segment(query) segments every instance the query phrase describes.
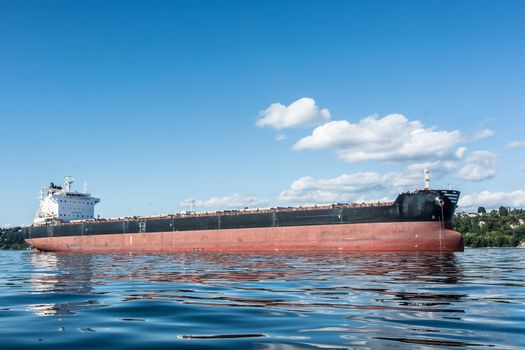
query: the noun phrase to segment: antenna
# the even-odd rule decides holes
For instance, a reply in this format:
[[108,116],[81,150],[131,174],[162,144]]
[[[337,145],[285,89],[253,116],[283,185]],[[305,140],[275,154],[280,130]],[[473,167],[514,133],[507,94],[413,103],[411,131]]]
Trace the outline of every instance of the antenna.
[[194,199],[192,199],[188,202],[190,202],[190,211],[193,212],[193,210],[196,200]]
[[70,192],[71,190],[71,186],[74,181],[74,179],[70,176],[66,176],[65,181],[65,190],[66,192]]
[[430,178],[429,171],[431,171],[427,168],[425,168],[424,171],[424,189],[426,190],[430,189]]
[[87,182],[86,180],[84,183],[84,186],[83,193],[87,194],[88,193]]

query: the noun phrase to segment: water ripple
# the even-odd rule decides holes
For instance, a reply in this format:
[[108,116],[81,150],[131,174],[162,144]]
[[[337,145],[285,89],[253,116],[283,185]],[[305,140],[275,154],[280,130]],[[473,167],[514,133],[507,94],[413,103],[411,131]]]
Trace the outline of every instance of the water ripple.
[[408,349],[480,348],[513,349],[525,348],[525,256],[520,249],[479,249],[453,255],[403,253],[266,254],[93,255],[20,252],[0,252],[0,335],[4,348],[91,348],[132,349],[153,348],[312,349]]

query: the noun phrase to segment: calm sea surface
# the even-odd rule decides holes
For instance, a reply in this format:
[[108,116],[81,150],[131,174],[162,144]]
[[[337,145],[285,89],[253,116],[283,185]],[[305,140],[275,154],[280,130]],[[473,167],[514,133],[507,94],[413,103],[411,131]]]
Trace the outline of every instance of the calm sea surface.
[[525,249],[472,249],[455,255],[413,254],[308,254],[300,255],[270,254],[86,255],[0,251],[0,349],[35,349],[73,348],[78,349],[141,349],[216,348],[239,349],[430,349],[456,348],[525,349]]

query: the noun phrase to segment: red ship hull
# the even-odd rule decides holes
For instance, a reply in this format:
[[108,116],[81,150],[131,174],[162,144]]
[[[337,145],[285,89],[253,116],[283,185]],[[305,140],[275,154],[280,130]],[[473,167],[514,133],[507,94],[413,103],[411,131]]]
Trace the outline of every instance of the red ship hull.
[[323,225],[237,229],[206,230],[108,234],[30,238],[26,240],[31,246],[42,251],[99,253],[118,252],[153,253],[204,252],[276,252],[329,251],[437,251],[447,252],[463,251],[463,240],[458,232],[443,228],[440,222],[431,221],[427,222],[403,222],[379,223]]

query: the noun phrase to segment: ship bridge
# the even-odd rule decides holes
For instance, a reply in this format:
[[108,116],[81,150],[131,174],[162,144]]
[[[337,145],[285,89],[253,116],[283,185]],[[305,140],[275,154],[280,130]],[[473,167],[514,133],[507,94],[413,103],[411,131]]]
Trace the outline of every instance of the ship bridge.
[[84,186],[84,190],[80,192],[72,190],[72,185],[74,181],[72,177],[67,176],[63,187],[51,183],[48,187],[41,190],[39,199],[40,203],[34,218],[33,224],[39,225],[48,223],[67,222],[74,220],[79,220],[94,219],[94,207],[101,199],[91,196],[87,190],[87,186]]

